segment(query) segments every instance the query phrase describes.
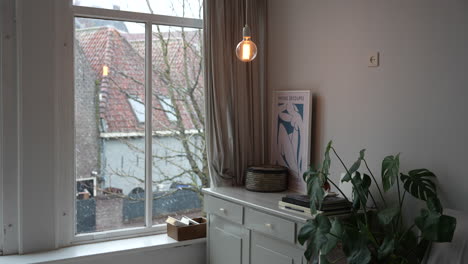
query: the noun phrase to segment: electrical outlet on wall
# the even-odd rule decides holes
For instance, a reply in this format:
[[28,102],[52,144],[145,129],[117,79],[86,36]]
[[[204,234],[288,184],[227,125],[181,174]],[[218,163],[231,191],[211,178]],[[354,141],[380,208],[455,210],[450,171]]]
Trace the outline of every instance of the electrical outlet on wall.
[[380,64],[380,53],[378,52],[374,52],[368,56],[368,67],[378,67]]

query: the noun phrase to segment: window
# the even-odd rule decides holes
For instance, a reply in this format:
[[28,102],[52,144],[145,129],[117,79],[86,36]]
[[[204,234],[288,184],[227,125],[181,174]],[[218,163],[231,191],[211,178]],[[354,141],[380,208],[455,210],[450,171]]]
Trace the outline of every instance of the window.
[[133,96],[133,97],[128,98],[128,100],[137,119],[139,123],[144,123],[145,121],[145,107],[143,102],[142,101],[135,98],[137,96]]
[[175,109],[170,98],[161,98],[161,101],[162,111],[164,111],[169,121],[173,121],[171,122],[177,121],[177,117],[175,113]]
[[74,29],[75,175],[76,181],[74,231],[75,241],[94,239],[97,232],[109,237],[127,234],[162,231],[167,216],[195,216],[201,214],[202,200],[201,190],[209,184],[204,135],[204,106],[202,56],[201,50],[202,42],[202,0],[131,1],[118,0],[98,1],[74,0],[72,10],[74,18]]

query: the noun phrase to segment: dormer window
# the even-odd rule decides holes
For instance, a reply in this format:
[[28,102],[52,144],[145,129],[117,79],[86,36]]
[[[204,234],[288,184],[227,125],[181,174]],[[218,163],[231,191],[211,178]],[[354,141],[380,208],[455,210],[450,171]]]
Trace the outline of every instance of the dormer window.
[[164,111],[169,121],[173,122],[177,121],[177,117],[175,114],[175,109],[171,99],[166,97],[161,99],[161,104]]
[[145,123],[145,106],[143,102],[136,96],[131,96],[133,97],[128,98],[128,100],[137,119],[139,123]]

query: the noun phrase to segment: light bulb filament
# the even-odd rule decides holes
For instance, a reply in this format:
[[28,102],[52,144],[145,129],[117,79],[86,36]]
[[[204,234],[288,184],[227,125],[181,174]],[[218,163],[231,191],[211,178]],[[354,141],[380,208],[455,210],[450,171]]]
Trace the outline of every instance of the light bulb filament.
[[246,42],[243,45],[242,50],[243,48],[242,55],[242,59],[245,60],[249,60],[251,56],[251,47],[250,43]]

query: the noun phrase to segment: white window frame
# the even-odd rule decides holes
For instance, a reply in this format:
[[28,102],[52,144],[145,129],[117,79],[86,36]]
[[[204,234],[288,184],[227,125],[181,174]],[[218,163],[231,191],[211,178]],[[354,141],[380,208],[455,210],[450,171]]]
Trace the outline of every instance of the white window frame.
[[[16,33],[19,26],[17,8],[21,4],[11,1],[3,1],[0,10],[0,43],[0,76],[0,174],[0,225],[1,229],[0,236],[0,255],[14,254],[18,252],[19,234],[19,229],[17,224],[19,220],[19,157],[18,153],[20,140],[19,136],[20,132],[20,126],[18,121],[20,100],[19,100],[20,88],[18,84],[20,82],[17,72],[18,67],[17,60],[18,56],[17,45],[20,41]],[[5,145],[6,142],[14,143]],[[4,38],[9,35],[8,39]]]
[[[56,206],[57,210],[56,221],[57,247],[129,237],[162,233],[166,233],[166,225],[152,225],[152,191],[145,192],[145,226],[84,234],[76,234],[75,212],[76,208],[75,198],[76,184],[75,178],[74,109],[74,51],[73,47],[74,29],[74,17],[101,19],[107,19],[141,23],[145,23],[145,77],[145,94],[150,95],[152,91],[152,33],[152,25],[161,25],[203,29],[203,19],[196,19],[143,13],[79,6],[73,6],[72,0],[66,1],[56,1],[55,17],[57,22],[55,27],[57,37],[56,44],[58,48],[56,52],[56,65],[57,87],[65,87],[57,90],[56,101],[61,102],[57,107],[56,113],[58,125],[57,130],[57,154],[58,164],[56,168],[57,174],[64,177],[57,177],[56,183],[57,197]],[[151,155],[146,155],[145,164],[146,190],[152,190],[152,178]],[[145,153],[152,153],[152,136],[145,136]],[[152,122],[145,122],[145,135],[152,135]],[[145,105],[147,110],[152,108],[152,96],[145,96]],[[152,111],[145,111],[146,120],[152,120]]]
[[[4,52],[3,44],[4,32],[3,21],[4,20],[0,19],[0,106],[0,122],[0,193],[0,225],[3,231],[3,203],[4,199],[3,194],[4,185],[3,184],[3,155],[4,151],[3,132],[3,83],[3,50]],[[0,256],[4,255],[3,254],[4,242],[4,232],[0,232]],[[4,16],[6,12],[4,11],[3,6],[0,6],[0,16]]]

